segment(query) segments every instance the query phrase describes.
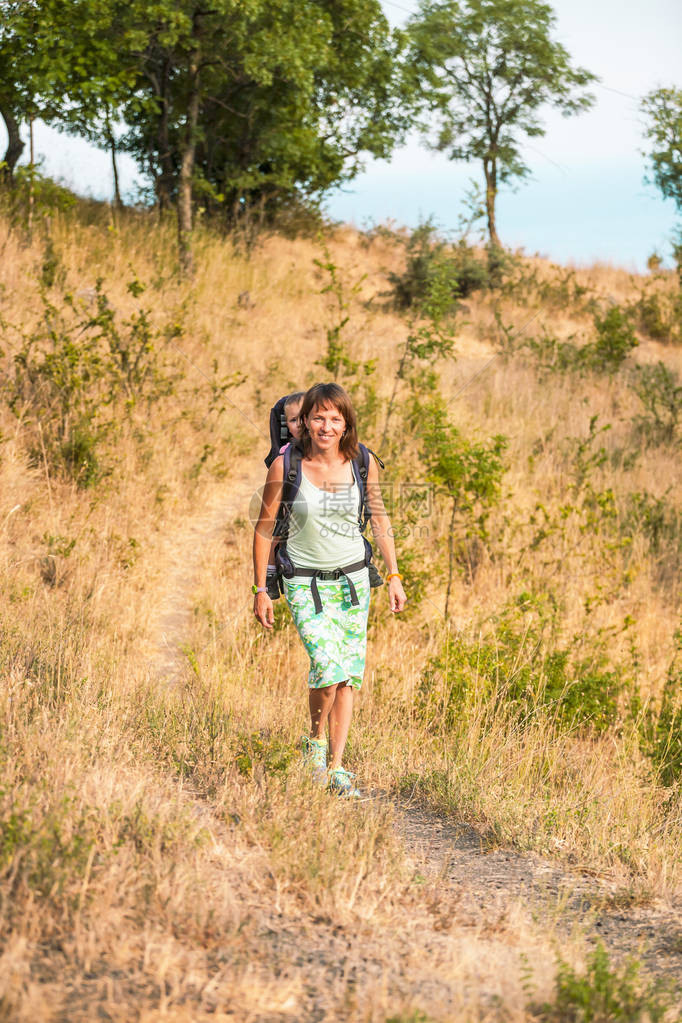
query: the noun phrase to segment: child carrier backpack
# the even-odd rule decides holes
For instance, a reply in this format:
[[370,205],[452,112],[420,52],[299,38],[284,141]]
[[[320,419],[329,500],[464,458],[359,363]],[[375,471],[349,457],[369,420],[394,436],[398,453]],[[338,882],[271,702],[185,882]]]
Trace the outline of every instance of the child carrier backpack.
[[289,442],[294,441],[287,425],[285,408],[292,395],[285,395],[276,402],[270,412],[269,425],[271,445],[270,450],[264,460],[268,468],[279,454],[282,447]]
[[357,605],[358,599],[352,582],[346,573],[368,567],[370,587],[383,586],[383,580],[374,564],[371,544],[364,534],[370,515],[367,488],[370,456],[374,458],[383,470],[384,464],[380,458],[363,444],[359,444],[359,454],[351,463],[359,494],[358,511],[358,525],[363,538],[365,549],[365,561],[331,571],[296,568],[289,558],[286,547],[291,509],[301,484],[303,452],[296,442],[292,442],[283,453],[283,482],[282,497],[272,537],[280,539],[275,554],[279,591],[283,592],[282,577],[291,578],[295,574],[311,577],[311,589],[316,613],[321,613],[322,607],[316,580],[345,576],[348,582],[352,604]]

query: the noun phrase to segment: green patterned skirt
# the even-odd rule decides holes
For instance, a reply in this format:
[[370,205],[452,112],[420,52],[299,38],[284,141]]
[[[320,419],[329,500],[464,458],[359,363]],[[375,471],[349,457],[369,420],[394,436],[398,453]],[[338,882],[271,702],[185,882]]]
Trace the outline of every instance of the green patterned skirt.
[[308,682],[309,688],[322,688],[347,680],[352,687],[360,689],[364,673],[370,589],[367,570],[352,576],[359,603],[352,606],[348,582],[342,577],[338,580],[318,580],[319,593],[322,603],[322,612],[316,615],[309,579],[284,580],[286,598],[299,634],[310,659]]

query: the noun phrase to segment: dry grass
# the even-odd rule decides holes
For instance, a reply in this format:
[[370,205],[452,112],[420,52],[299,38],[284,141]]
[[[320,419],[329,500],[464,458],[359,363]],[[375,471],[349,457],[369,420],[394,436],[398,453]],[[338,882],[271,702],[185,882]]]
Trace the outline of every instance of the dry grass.
[[[526,722],[486,711],[484,691],[473,694],[455,727],[418,709],[424,668],[443,648],[441,544],[445,518],[435,509],[421,537],[407,536],[430,567],[425,599],[404,621],[388,620],[383,592],[375,597],[366,682],[356,712],[348,758],[366,786],[384,796],[358,807],[342,806],[310,787],[294,751],[305,722],[305,657],[282,609],[273,635],[262,634],[250,618],[249,496],[265,450],[266,410],[279,393],[319,378],[325,331],[333,316],[313,242],[270,237],[248,260],[208,231],[197,238],[198,277],[193,286],[176,280],[172,229],[131,213],[115,226],[93,205],[52,217],[51,235],[62,274],[50,297],[92,288],[99,276],[119,317],[137,308],[127,285],[134,275],[148,286],[143,299],[154,322],[183,321],[183,335],[164,353],[183,374],[174,391],[150,407],[130,406],[115,440],[101,452],[108,473],[94,486],[80,489],[29,449],[30,424],[0,406],[0,655],[2,667],[0,897],[0,1019],[27,1020],[349,1019],[354,1020],[529,1020],[521,954],[533,962],[537,999],[551,998],[556,947],[579,964],[585,941],[557,909],[538,918],[520,898],[502,913],[492,900],[481,923],[469,924],[453,891],[436,878],[425,879],[394,830],[391,795],[413,791],[437,810],[473,824],[488,841],[534,849],[652,900],[674,904],[680,886],[680,792],[660,787],[626,718],[599,737],[557,729],[547,713]],[[557,643],[580,633],[585,644],[602,639],[613,662],[634,669],[643,699],[660,695],[679,618],[679,583],[641,535],[619,547],[616,522],[586,523],[582,491],[574,491],[576,438],[585,439],[592,416],[613,425],[602,441],[609,457],[589,477],[594,490],[619,495],[645,491],[679,505],[678,451],[663,447],[641,450],[629,469],[614,454],[631,445],[636,400],[623,379],[539,377],[531,360],[500,357],[451,404],[452,419],[466,434],[509,436],[503,500],[490,519],[490,539],[474,574],[457,576],[451,630],[470,648],[499,635],[496,615],[522,591],[551,592],[559,608]],[[326,242],[348,291],[360,281],[345,337],[354,359],[376,358],[378,397],[389,394],[406,323],[386,304],[386,270],[400,266],[404,250],[390,237],[368,240],[344,228]],[[29,245],[3,222],[0,294],[5,364],[42,315],[37,278],[45,250],[39,236]],[[172,554],[196,565],[185,665],[173,685],[160,684],[151,655]],[[457,338],[458,362],[442,371],[445,395],[459,389],[493,354],[497,338],[490,300],[473,296]],[[218,508],[225,497],[225,543],[173,551],[173,542],[205,507]],[[574,277],[600,297],[627,301],[642,283],[615,267],[576,269]],[[542,312],[558,334],[589,330],[589,316],[570,305]],[[679,363],[679,352],[644,340],[636,357]],[[504,322],[524,322],[530,306],[505,299]],[[537,542],[536,505],[543,504],[554,532]],[[563,271],[535,258],[527,266],[550,283]],[[213,383],[229,378],[222,404],[209,411]],[[419,464],[410,437],[395,464]],[[380,414],[364,439],[376,444],[383,422]]]

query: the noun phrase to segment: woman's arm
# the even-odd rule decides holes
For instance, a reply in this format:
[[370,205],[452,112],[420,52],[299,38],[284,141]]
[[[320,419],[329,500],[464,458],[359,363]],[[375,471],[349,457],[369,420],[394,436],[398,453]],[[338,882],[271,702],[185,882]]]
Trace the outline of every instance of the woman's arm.
[[403,610],[407,601],[401,580],[398,576],[398,567],[391,523],[385,508],[381,493],[377,465],[371,458],[368,471],[367,498],[373,535],[378,546],[387,569],[387,574],[392,577],[388,580],[389,603],[392,612],[399,612]]
[[[254,583],[257,587],[265,587],[267,569],[272,537],[278,510],[281,502],[283,485],[283,456],[278,456],[269,468],[263,491],[260,513],[254,530],[253,551]],[[266,628],[272,628],[274,621],[274,611],[271,598],[264,591],[254,595],[254,613],[259,622]]]

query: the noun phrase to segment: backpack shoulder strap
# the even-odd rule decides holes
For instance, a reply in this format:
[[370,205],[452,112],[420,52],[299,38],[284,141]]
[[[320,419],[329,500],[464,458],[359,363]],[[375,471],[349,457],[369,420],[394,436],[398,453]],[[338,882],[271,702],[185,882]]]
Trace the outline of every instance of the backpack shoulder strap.
[[352,461],[353,470],[359,491],[359,496],[358,519],[361,531],[365,529],[370,517],[367,496],[367,484],[368,478],[370,450],[364,445],[359,443],[359,453],[357,458]]
[[383,470],[385,469],[385,464],[381,458],[371,449],[367,448],[363,445],[360,445],[361,448],[365,450],[368,454],[372,456],[380,468]]
[[278,510],[274,535],[286,539],[288,532],[288,524],[292,505],[300,488],[302,471],[301,467],[302,451],[292,442],[283,453],[283,481],[281,502]]

